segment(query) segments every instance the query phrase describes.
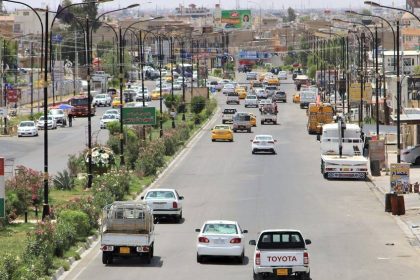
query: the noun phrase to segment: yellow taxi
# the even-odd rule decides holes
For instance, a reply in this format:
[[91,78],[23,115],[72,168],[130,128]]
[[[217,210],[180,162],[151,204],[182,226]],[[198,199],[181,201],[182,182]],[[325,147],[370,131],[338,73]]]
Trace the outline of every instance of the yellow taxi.
[[[153,90],[151,94],[151,100],[160,100],[160,91],[158,90]],[[162,94],[163,96],[163,93]]]
[[172,82],[172,77],[170,74],[167,76],[165,76],[164,80],[166,80],[164,81],[168,83]]
[[293,103],[300,103],[300,93],[298,92],[294,94],[293,97]]
[[238,95],[240,100],[241,99],[245,99],[247,95],[247,93],[245,89],[241,88],[237,88],[235,91]]
[[220,125],[216,125],[211,131],[211,138],[212,142],[214,142],[218,140],[223,140],[233,142],[233,131],[232,131],[230,126],[229,125],[221,124]]
[[[112,101],[112,105],[111,103],[112,108],[116,108],[121,106],[121,103],[120,97],[114,97]],[[122,102],[123,106],[124,104],[124,102]]]
[[250,117],[250,122],[252,127],[256,127],[257,125],[257,119],[255,114],[251,113],[249,113]]
[[272,85],[279,86],[280,84],[279,79],[275,77],[270,77],[272,78],[269,78],[267,82],[268,82],[268,85]]

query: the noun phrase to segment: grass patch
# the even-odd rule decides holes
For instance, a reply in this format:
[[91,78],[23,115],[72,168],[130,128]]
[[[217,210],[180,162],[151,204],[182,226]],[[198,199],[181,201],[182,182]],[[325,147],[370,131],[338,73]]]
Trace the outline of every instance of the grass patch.
[[78,198],[86,197],[87,196],[92,195],[92,191],[89,189],[83,188],[85,187],[80,184],[76,184],[75,188],[71,190],[58,190],[53,188],[50,192],[50,196],[49,196],[51,201],[50,203],[54,205],[61,205],[73,199]]
[[11,224],[4,228],[0,229],[0,255],[9,253],[17,255],[21,255],[25,249],[26,243],[27,233],[32,232],[35,227],[35,224],[29,223],[26,224],[22,223],[17,224]]

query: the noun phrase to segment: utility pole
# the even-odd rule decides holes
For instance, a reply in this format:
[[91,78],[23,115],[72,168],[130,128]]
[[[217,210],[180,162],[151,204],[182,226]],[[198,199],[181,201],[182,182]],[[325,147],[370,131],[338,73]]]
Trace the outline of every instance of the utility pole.
[[76,77],[77,77],[76,73],[78,66],[77,68],[78,58],[77,41],[77,33],[75,29],[74,34],[74,46],[75,56],[74,63],[73,80],[73,96],[77,95],[76,94]]
[[33,43],[31,40],[30,47],[30,63],[31,67],[30,76],[30,102],[31,106],[30,113],[31,118],[33,121],[33,98],[34,90],[33,81],[34,83],[33,76],[34,59],[33,52]]
[[401,163],[401,141],[400,137],[401,131],[400,115],[401,97],[401,90],[400,69],[400,25],[399,20],[396,21],[397,31],[396,37],[397,43],[397,51],[396,49],[397,56],[396,60],[397,66],[396,64],[397,84],[397,163]]
[[365,34],[363,31],[361,34],[360,54],[360,100],[359,119],[359,125],[362,129],[363,125],[363,100],[364,86],[363,61],[364,57],[365,41]]
[[378,36],[377,27],[375,24],[375,74],[376,94],[376,126],[377,140],[379,140],[379,89],[380,91],[379,84],[379,78],[378,59]]
[[91,115],[91,78],[90,74],[91,60],[90,45],[89,19],[90,18],[86,17],[86,45],[87,51],[86,49],[87,73],[87,80],[88,102],[88,150],[89,148],[88,155],[88,177],[87,188],[91,188],[92,186],[93,181],[92,168],[92,138]]

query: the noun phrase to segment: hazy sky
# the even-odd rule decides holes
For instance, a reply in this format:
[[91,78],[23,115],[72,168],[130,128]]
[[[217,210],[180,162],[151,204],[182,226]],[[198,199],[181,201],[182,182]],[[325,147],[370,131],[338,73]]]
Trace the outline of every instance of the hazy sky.
[[[263,9],[269,9],[273,8],[278,9],[291,7],[296,9],[305,8],[327,8],[331,9],[336,8],[358,8],[364,6],[363,0],[296,0],[292,1],[288,0],[254,0],[251,2],[265,3],[261,5]],[[236,6],[237,0],[189,0],[185,1],[179,0],[114,0],[112,2],[101,4],[101,7],[107,9],[107,8],[122,7],[126,6],[130,4],[152,2],[141,6],[146,10],[149,10],[159,8],[174,8],[181,4],[188,5],[192,3],[200,6],[202,5],[210,8],[214,7],[216,3],[221,3],[222,9],[234,9]],[[19,0],[34,7],[43,7],[47,4],[52,8],[56,8],[61,1],[59,0]],[[248,2],[247,0],[238,0],[240,8],[245,8],[260,9],[257,4]],[[384,5],[401,5],[405,3],[405,0],[378,0],[376,1]],[[7,9],[14,9],[17,5],[4,2]],[[80,0],[73,0],[73,2],[80,2]]]

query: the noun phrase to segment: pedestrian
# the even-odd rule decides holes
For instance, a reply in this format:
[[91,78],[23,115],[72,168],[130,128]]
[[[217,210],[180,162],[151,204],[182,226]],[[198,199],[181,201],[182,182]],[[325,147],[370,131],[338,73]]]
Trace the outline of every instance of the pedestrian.
[[73,117],[72,114],[68,114],[68,117],[69,127],[72,127],[72,121]]

